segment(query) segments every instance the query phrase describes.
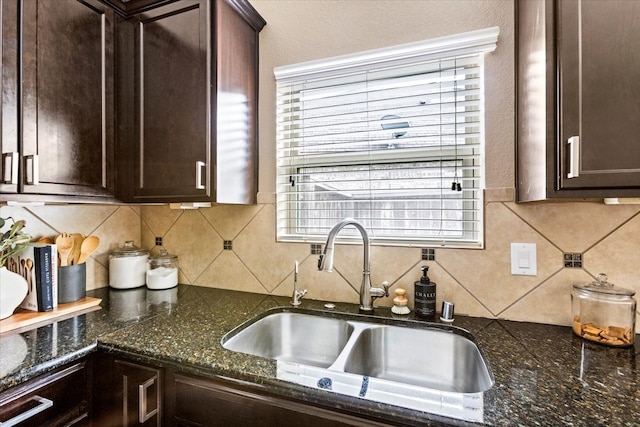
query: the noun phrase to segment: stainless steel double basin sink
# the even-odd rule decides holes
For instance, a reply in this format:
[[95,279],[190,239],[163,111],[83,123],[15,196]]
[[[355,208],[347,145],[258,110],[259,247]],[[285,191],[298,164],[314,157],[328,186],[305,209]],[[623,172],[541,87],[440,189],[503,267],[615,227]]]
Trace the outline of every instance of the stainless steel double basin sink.
[[[474,421],[482,421],[482,392],[490,389],[494,382],[491,371],[473,337],[469,332],[451,325],[408,322],[379,323],[380,319],[363,316],[340,317],[327,312],[296,309],[273,309],[235,328],[223,337],[222,346],[226,349],[277,360],[279,378],[301,384],[427,411]],[[446,409],[447,404],[460,407]]]

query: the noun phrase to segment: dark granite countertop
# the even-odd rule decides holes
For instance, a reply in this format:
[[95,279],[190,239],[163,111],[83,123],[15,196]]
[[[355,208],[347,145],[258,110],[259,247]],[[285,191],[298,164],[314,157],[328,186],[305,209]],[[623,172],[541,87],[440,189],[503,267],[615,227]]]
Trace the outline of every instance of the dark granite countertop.
[[[91,291],[88,295],[102,298],[101,309],[59,321],[55,324],[19,333],[6,333],[0,337],[0,391],[87,355],[97,349],[127,356],[145,362],[165,365],[186,373],[208,376],[218,375],[252,383],[258,388],[289,397],[364,413],[390,421],[419,425],[464,425],[468,423],[301,386],[276,379],[275,361],[225,350],[220,343],[221,337],[235,326],[269,309],[289,305],[289,298],[181,285],[168,291],[148,291],[144,288],[125,291],[102,289]],[[539,324],[457,316],[454,325],[472,332],[494,372],[495,386],[484,394],[484,424],[499,426],[640,426],[640,373],[635,360],[640,356],[640,336],[633,348],[615,349],[584,341],[573,334],[571,328]],[[357,314],[357,305],[337,303],[334,312]],[[302,309],[324,310],[322,302],[304,299]],[[374,315],[381,318],[394,318],[388,308],[379,308]]]

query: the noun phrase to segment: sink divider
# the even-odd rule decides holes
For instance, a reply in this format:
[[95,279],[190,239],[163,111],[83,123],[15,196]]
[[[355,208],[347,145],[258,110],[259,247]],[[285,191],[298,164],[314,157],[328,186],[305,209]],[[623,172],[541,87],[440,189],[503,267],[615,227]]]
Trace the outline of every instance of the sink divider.
[[347,342],[335,361],[327,369],[331,371],[345,372],[345,365],[350,353],[359,337],[364,330],[376,328],[385,327],[385,325],[374,324],[362,322],[351,321],[347,321],[354,329]]

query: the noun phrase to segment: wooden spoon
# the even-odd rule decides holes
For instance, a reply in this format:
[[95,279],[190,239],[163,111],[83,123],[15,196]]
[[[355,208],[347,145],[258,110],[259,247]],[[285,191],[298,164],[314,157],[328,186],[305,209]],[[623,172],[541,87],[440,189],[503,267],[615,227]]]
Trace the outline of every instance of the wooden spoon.
[[74,241],[73,237],[68,234],[64,233],[58,236],[57,235],[55,242],[57,246],[58,253],[60,264],[60,266],[68,266],[69,256],[73,253]]
[[74,246],[72,255],[72,259],[71,263],[75,265],[79,263],[79,259],[81,251],[81,246],[83,241],[85,237],[82,233],[74,233],[70,235],[73,237],[74,241]]
[[29,289],[29,293],[33,293],[33,281],[34,283],[33,276],[33,260],[29,258],[29,259],[26,260],[26,271],[28,287]]
[[86,262],[90,255],[96,250],[100,243],[100,239],[96,236],[91,235],[86,237],[83,241],[81,245],[81,252],[77,264],[80,264]]

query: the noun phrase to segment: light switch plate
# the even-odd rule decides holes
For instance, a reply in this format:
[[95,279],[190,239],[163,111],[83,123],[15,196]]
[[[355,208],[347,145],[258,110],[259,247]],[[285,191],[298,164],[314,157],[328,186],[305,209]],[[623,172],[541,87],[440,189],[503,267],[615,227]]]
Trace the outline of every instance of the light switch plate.
[[511,274],[516,275],[537,276],[537,271],[536,244],[532,243],[511,243]]

